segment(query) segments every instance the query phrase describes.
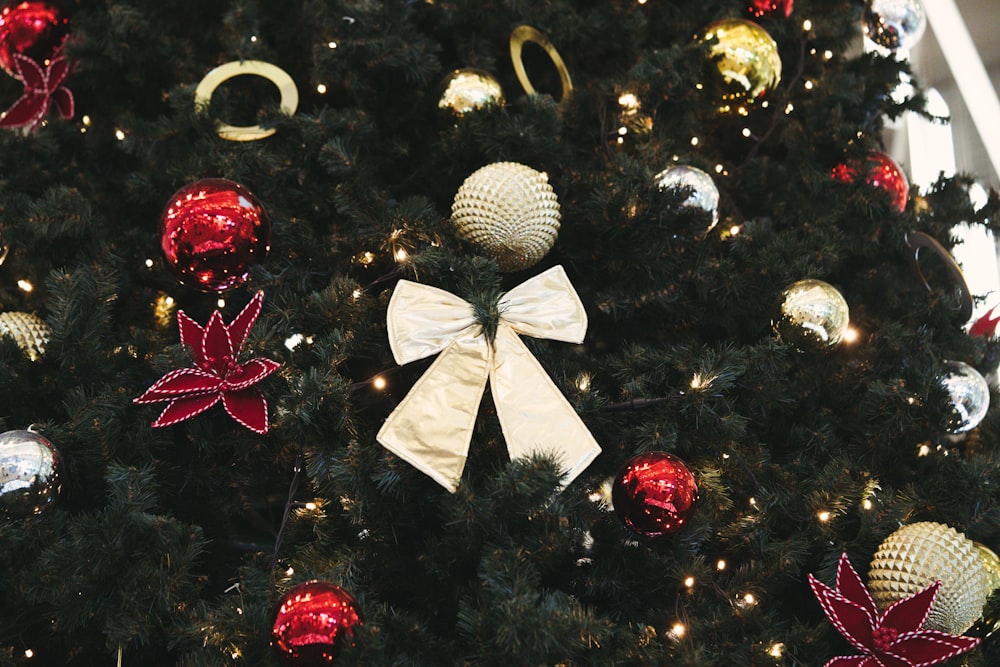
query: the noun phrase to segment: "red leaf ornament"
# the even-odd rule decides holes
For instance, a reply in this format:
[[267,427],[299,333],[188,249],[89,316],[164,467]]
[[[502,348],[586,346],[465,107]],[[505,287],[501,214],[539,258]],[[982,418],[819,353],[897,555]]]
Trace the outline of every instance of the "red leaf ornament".
[[861,655],[836,657],[828,661],[823,667],[929,667],[976,647],[980,643],[980,639],[950,634],[942,631],[922,629],[941,584],[940,580],[909,597],[896,601],[882,613],[878,611],[868,590],[846,556],[842,554],[838,566],[836,588],[831,588],[817,580],[812,574],[808,576],[809,584],[829,621]]
[[24,84],[24,91],[19,99],[8,109],[0,115],[0,128],[35,130],[45,118],[53,103],[63,119],[73,118],[74,113],[74,99],[70,90],[62,85],[70,72],[70,63],[59,53],[50,60],[48,66],[44,68],[33,60],[19,53],[13,53],[14,64],[19,78]]
[[258,292],[228,326],[217,309],[204,328],[180,310],[177,314],[181,343],[190,348],[195,366],[175,370],[166,374],[133,402],[141,404],[169,401],[159,417],[152,423],[152,427],[166,427],[200,414],[220,402],[228,414],[240,424],[261,435],[268,431],[268,413],[266,399],[255,385],[278,369],[282,364],[263,357],[253,358],[241,365],[237,360],[247,336],[262,308],[263,292]]

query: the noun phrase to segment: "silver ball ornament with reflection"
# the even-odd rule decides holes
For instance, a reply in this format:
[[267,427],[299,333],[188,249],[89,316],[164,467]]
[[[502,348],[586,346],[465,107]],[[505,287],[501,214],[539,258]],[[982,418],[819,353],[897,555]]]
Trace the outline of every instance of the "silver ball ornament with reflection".
[[806,279],[794,283],[783,291],[779,317],[773,323],[773,330],[782,341],[804,351],[829,349],[842,341],[848,329],[849,321],[849,309],[846,301],[839,291],[829,284],[820,280]]
[[879,46],[892,50],[902,49],[909,50],[920,40],[927,26],[927,18],[920,0],[870,0],[866,5],[863,16],[863,28],[866,37]]
[[963,433],[972,429],[979,425],[988,412],[990,401],[990,388],[985,378],[974,368],[968,364],[958,361],[950,361],[945,363],[940,373],[936,376],[936,380],[947,393],[950,403],[946,426],[947,432],[953,434]]
[[684,206],[692,206],[703,209],[711,215],[711,223],[708,228],[709,231],[717,225],[719,218],[719,209],[720,193],[712,177],[706,172],[698,168],[686,165],[674,165],[658,173],[654,178],[657,187],[661,190],[686,188],[690,190],[690,194],[683,203]]
[[52,443],[38,433],[27,430],[12,430],[0,434],[0,507],[9,517],[20,518],[39,513],[56,499],[61,487],[59,476],[60,456]]

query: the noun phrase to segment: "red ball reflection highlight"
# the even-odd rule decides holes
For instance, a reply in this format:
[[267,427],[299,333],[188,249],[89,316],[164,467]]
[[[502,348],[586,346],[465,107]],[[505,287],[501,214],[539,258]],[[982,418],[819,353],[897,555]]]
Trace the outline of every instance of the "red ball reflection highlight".
[[748,10],[750,14],[757,18],[774,15],[780,15],[786,18],[790,16],[793,10],[794,0],[749,0],[748,6]]
[[294,665],[321,665],[331,663],[345,646],[355,646],[358,632],[363,625],[363,619],[353,598],[340,587],[328,582],[314,580],[296,586],[282,598],[272,629],[272,638],[274,647]]
[[616,514],[629,529],[645,537],[653,538],[678,531],[692,516],[698,500],[698,490],[694,476],[680,458],[665,452],[651,452],[638,455],[629,460],[615,478],[612,487],[612,500]]
[[44,67],[62,45],[69,31],[69,22],[56,7],[43,2],[22,2],[9,4],[0,11],[0,66],[9,74],[16,77],[13,54],[18,53],[31,59]]
[[887,193],[894,208],[901,213],[905,211],[909,193],[909,183],[901,168],[891,157],[879,151],[871,151],[864,159],[851,158],[835,166],[832,171],[833,177],[843,182],[850,183],[856,183],[862,180],[871,186]]
[[224,179],[203,179],[187,185],[179,190],[171,197],[160,218],[159,229],[161,246],[167,265],[181,283],[208,292],[222,292],[243,284],[248,278],[251,267],[264,259],[270,250],[271,229],[269,220],[261,204],[252,193],[240,184]]

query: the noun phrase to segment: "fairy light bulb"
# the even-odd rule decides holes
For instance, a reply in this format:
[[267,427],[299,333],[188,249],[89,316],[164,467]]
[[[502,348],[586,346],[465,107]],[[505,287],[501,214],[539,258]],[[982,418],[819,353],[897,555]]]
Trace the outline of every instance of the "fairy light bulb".
[[824,510],[817,513],[817,517],[820,522],[829,522],[831,518],[831,512]]
[[717,561],[716,565],[716,569],[721,572],[725,570],[727,566],[727,564],[725,560],[721,559]]
[[384,377],[380,375],[375,377],[372,382],[373,386],[376,390],[381,391],[385,389],[387,385],[387,382]]
[[29,293],[33,291],[34,287],[29,281],[24,279],[17,280],[17,286],[23,291]]
[[689,589],[693,588],[695,584],[695,579],[693,576],[689,576],[684,579],[684,586]]

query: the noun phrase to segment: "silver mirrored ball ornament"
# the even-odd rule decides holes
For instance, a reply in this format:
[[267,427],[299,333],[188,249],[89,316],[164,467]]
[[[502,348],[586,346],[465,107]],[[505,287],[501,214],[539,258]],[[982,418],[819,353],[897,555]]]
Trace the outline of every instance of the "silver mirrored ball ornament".
[[980,424],[988,411],[990,403],[990,388],[985,378],[974,368],[967,363],[956,361],[949,361],[944,364],[940,373],[936,376],[936,380],[947,393],[950,402],[946,424],[947,433],[956,434],[971,430]]
[[660,190],[687,188],[691,192],[684,202],[684,206],[691,206],[703,209],[711,215],[711,222],[708,228],[709,231],[717,225],[719,218],[719,209],[720,193],[712,177],[706,172],[698,168],[686,165],[674,165],[658,173],[654,178],[655,183]]
[[20,518],[39,513],[56,499],[61,487],[59,476],[60,456],[52,443],[38,433],[27,430],[12,430],[0,434],[0,509],[11,517]]

